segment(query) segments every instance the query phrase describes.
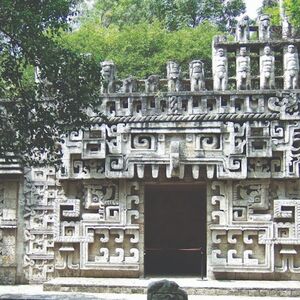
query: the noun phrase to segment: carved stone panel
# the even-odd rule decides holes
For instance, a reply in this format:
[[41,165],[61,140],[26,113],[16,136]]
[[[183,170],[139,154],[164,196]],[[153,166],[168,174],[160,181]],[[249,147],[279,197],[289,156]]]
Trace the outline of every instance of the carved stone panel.
[[9,163],[0,159],[0,283],[14,283],[17,278],[21,278],[20,269],[24,269],[25,278],[31,283],[40,283],[57,276],[143,276],[144,219],[143,201],[144,185],[150,182],[207,184],[208,276],[237,277],[239,273],[244,278],[267,275],[272,279],[284,278],[299,279],[300,265],[299,206],[300,200],[300,107],[298,50],[300,41],[287,19],[283,20],[281,29],[271,25],[269,16],[261,15],[256,26],[249,25],[249,20],[246,16],[238,22],[234,41],[223,36],[214,37],[212,48],[212,65],[197,57],[184,67],[173,61],[167,62],[166,79],[154,74],[140,80],[131,76],[118,80],[115,65],[112,61],[101,62],[102,83],[98,109],[107,117],[88,110],[92,126],[76,131],[66,132],[62,137],[62,163],[59,170],[51,167],[24,169],[24,183],[18,181],[22,169],[13,154],[8,154]]
[[[209,264],[212,272],[237,272],[262,273],[282,272],[299,273],[299,262],[297,254],[299,250],[299,210],[300,200],[299,189],[296,182],[292,185],[288,185],[282,182],[272,182],[268,180],[261,181],[255,180],[251,181],[229,182],[226,183],[216,182],[212,184],[211,203],[211,223],[210,227],[212,245]],[[298,199],[288,198],[297,194]]]
[[0,284],[16,284],[16,270],[17,264],[16,254],[17,222],[17,214],[18,192],[18,188],[19,186],[18,181],[3,180],[0,184],[0,266],[1,264],[0,273]]

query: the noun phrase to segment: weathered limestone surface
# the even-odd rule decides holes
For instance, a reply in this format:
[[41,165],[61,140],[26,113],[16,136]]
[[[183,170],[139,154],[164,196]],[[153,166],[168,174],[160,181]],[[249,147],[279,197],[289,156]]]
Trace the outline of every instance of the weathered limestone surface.
[[284,57],[284,88],[287,89],[294,89],[298,88],[298,83],[299,63],[297,49],[293,44],[289,44],[291,45],[285,46],[284,51],[285,52]]
[[18,191],[19,185],[18,180],[14,179],[6,179],[1,177],[0,186],[0,266],[1,264],[0,273],[0,282],[6,284],[12,284],[16,283],[17,269],[17,213],[18,195]]
[[25,170],[24,180],[20,178],[20,166],[0,166],[1,174],[12,174],[11,180],[4,176],[0,183],[0,283],[28,282],[32,283],[43,282],[51,278],[65,276],[74,277],[138,277],[144,275],[144,187],[150,183],[176,184],[181,183],[206,184],[207,194],[207,239],[207,274],[208,278],[239,279],[299,279],[300,267],[300,198],[299,165],[300,160],[299,65],[298,51],[300,40],[283,30],[275,30],[264,15],[257,26],[249,26],[247,18],[239,23],[235,41],[228,41],[223,37],[215,37],[213,44],[213,78],[205,78],[205,65],[198,57],[189,64],[189,78],[183,78],[178,62],[167,63],[167,79],[161,79],[155,74],[142,81],[131,77],[121,81],[116,79],[116,66],[110,61],[102,63],[103,84],[101,109],[109,117],[106,123],[96,115],[91,115],[93,125],[89,130],[65,133],[63,145],[63,165],[60,171],[50,168]]
[[245,42],[249,41],[250,37],[249,21],[249,17],[246,15],[247,16],[243,16],[241,20],[238,22],[236,30],[236,37],[235,37],[237,42]]
[[236,73],[237,89],[240,90],[249,90],[251,87],[251,75],[250,58],[247,54],[247,48],[245,47],[240,47],[240,52],[236,59]]

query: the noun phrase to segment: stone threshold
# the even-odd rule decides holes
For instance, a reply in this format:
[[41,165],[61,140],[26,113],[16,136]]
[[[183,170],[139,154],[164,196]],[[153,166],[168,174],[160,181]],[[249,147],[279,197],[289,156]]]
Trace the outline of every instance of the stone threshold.
[[120,278],[93,278],[59,277],[51,280],[43,284],[43,291],[68,292],[91,293],[138,294],[146,294],[148,286],[151,282],[166,279],[174,281],[190,295],[198,295],[217,296],[221,295],[240,296],[246,296],[263,297],[267,296],[272,297],[300,297],[300,282],[296,281],[254,281],[246,280],[242,281],[234,280],[216,280],[208,281],[193,277],[189,278],[175,277],[170,278],[170,277],[142,279]]

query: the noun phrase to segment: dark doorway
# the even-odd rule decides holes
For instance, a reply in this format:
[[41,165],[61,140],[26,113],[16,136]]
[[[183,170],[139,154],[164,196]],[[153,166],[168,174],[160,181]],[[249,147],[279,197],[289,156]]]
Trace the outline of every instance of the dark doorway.
[[154,186],[150,185],[145,188],[145,274],[148,275],[190,275],[205,276],[206,272],[206,191],[203,186],[183,185],[158,185]]

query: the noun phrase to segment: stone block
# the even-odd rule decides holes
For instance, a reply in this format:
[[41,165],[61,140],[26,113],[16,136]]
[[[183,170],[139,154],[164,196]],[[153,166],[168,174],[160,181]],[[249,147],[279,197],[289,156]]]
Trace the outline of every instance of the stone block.
[[161,300],[166,299],[183,300],[187,300],[188,296],[186,292],[179,287],[178,284],[172,281],[165,280],[161,280],[161,281],[154,282],[149,285],[147,292],[147,300]]
[[0,285],[11,285],[16,284],[16,269],[12,267],[1,267],[0,270]]

